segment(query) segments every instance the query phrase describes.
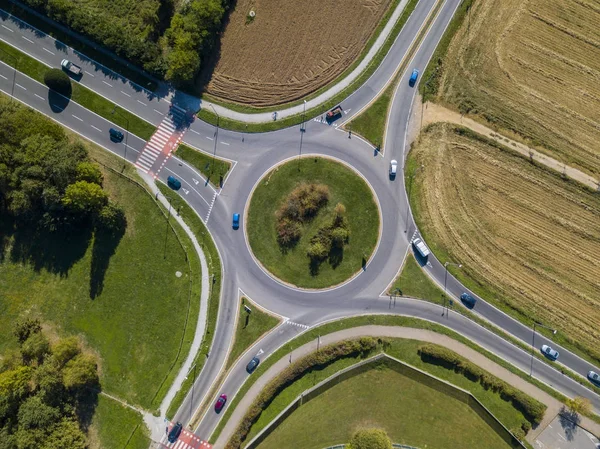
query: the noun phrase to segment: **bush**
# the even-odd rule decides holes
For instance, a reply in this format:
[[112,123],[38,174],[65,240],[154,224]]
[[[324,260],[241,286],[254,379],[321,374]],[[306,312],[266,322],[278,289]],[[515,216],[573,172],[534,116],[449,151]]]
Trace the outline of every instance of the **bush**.
[[310,184],[302,183],[289,194],[277,213],[278,220],[281,220],[286,218],[291,220],[304,221],[312,219],[323,206],[326,205],[329,199],[329,189],[326,185],[320,184]]
[[99,231],[114,235],[123,233],[127,224],[125,213],[118,205],[109,202],[108,204],[101,209],[96,218],[96,224]]
[[371,352],[377,347],[377,340],[371,337],[364,337],[356,340],[346,340],[333,345],[322,347],[320,351],[308,355],[300,359],[289,366],[272,380],[261,392],[250,407],[241,421],[236,431],[227,444],[226,449],[239,449],[245,440],[252,426],[259,418],[263,410],[267,408],[277,395],[290,385],[309,371],[322,369],[340,358],[350,357]]
[[392,444],[386,432],[381,429],[360,429],[354,433],[347,449],[392,449]]
[[297,243],[301,236],[302,231],[300,224],[296,221],[292,220],[288,218],[285,218],[278,221],[277,228],[277,240],[279,245],[283,247],[292,247]]
[[60,69],[55,68],[53,69],[49,69],[44,75],[44,82],[49,89],[57,92],[65,96],[70,97],[72,90],[71,80],[67,74]]
[[316,241],[310,245],[307,251],[307,256],[313,260],[322,260],[326,258],[329,252],[329,248],[320,242]]
[[521,412],[524,416],[531,424],[536,425],[541,422],[545,413],[547,407],[543,404],[522,392],[513,388],[505,382],[487,373],[477,366],[459,356],[454,352],[442,347],[436,345],[429,344],[419,347],[418,351],[421,358],[424,362],[435,364],[453,370],[457,373],[462,374],[473,381],[478,381],[485,389],[489,389],[500,394],[501,398],[507,402],[511,402],[514,407]]

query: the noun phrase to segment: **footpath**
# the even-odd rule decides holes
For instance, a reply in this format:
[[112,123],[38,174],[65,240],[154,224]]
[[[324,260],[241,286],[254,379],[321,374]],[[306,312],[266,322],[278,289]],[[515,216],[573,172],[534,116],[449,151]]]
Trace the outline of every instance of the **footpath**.
[[[321,346],[335,343],[346,339],[357,338],[365,336],[412,339],[437,344],[448,348],[513,386],[548,406],[543,420],[539,426],[529,432],[526,439],[532,445],[541,432],[551,423],[564,405],[552,396],[507,370],[473,349],[447,336],[429,330],[400,327],[370,325],[347,329],[321,336],[320,341]],[[225,447],[229,439],[233,434],[244,415],[264,387],[284,369],[289,365],[291,358],[297,359],[317,350],[317,340],[295,349],[290,355],[286,355],[280,359],[263,374],[252,386],[238,404],[213,447]],[[600,435],[600,425],[585,417],[581,417],[580,426],[596,435]]]
[[[531,160],[547,167],[595,190],[600,191],[600,180],[597,179],[575,168],[571,167],[536,150],[526,145],[499,134],[492,129],[470,118],[464,116],[457,112],[453,111],[438,104],[427,102],[422,107],[422,127],[438,122],[447,122],[467,127],[473,131],[497,142],[507,147]],[[415,106],[421,102],[416,101]]]

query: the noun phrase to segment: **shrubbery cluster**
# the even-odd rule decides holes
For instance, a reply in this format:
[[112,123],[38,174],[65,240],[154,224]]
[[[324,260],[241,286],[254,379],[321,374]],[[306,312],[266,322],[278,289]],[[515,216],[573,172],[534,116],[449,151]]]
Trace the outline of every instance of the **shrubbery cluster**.
[[321,208],[326,205],[329,199],[329,190],[327,186],[322,184],[310,184],[302,183],[289,194],[279,209],[276,213],[277,221],[277,239],[280,246],[284,248],[288,248],[294,246],[300,238],[302,233],[302,224],[313,219]]
[[392,449],[392,444],[386,432],[382,429],[370,428],[372,429],[358,429],[353,435],[350,442],[347,446],[348,449]]
[[330,223],[320,229],[315,236],[311,239],[311,243],[307,251],[308,257],[315,263],[320,263],[328,257],[332,250],[342,250],[345,244],[348,242],[350,233],[349,233],[346,215],[346,210],[344,204],[338,203],[334,209],[334,215]]
[[36,320],[26,320],[16,324],[14,334],[19,343],[19,350],[5,355],[0,361],[0,446],[4,449],[86,449],[88,445],[84,430],[90,423],[97,398],[99,384],[96,360],[92,357],[82,353],[77,340],[72,337],[59,340],[51,345],[42,332],[40,323]]
[[378,343],[376,339],[371,337],[364,337],[359,339],[342,341],[336,344],[323,347],[319,351],[308,355],[297,361],[284,370],[267,385],[253,403],[241,421],[236,431],[227,444],[226,449],[239,449],[245,440],[252,426],[259,418],[263,410],[267,408],[277,395],[294,382],[312,370],[325,368],[326,366],[343,357],[351,357],[361,354],[368,354],[376,348]]
[[423,361],[445,367],[463,375],[473,381],[478,382],[486,389],[490,389],[499,394],[503,400],[511,402],[514,407],[523,413],[524,417],[530,422],[523,425],[522,429],[523,435],[517,435],[519,429],[516,429],[515,436],[520,437],[527,433],[531,427],[529,423],[536,425],[542,421],[547,407],[543,404],[511,386],[505,382],[491,375],[480,368],[476,365],[462,358],[452,351],[436,345],[427,344],[419,347],[419,355]]

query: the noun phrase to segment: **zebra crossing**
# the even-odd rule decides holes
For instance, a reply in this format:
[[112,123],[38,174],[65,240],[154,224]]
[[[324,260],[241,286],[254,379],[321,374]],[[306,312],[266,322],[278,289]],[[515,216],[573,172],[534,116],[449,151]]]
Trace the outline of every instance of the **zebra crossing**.
[[164,435],[161,439],[160,444],[160,448],[162,449],[166,448],[171,449],[210,449],[213,447],[209,443],[202,440],[196,436],[196,435],[185,430],[183,430],[180,435],[178,439],[173,443],[169,443],[167,439],[167,435]]
[[173,105],[170,109],[170,113],[162,120],[157,129],[138,157],[136,164],[138,168],[146,173],[151,173],[156,177],[172,153],[180,142],[186,129],[188,124],[185,110]]

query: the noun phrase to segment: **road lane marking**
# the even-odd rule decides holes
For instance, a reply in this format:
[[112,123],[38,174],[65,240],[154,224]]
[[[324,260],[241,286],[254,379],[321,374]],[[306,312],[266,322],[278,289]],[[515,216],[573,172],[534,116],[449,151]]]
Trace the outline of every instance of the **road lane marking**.
[[230,144],[226,142],[222,142],[224,141],[220,142],[224,145],[225,145],[229,146]]
[[102,130],[98,128],[93,125],[90,126],[100,132],[102,132]]
[[83,119],[79,118],[79,117],[72,114],[73,117],[78,120],[83,122]]
[[45,99],[41,96],[37,94],[34,94],[36,97],[42,100],[43,100]]
[[85,73],[92,77],[94,77],[96,76],[91,73],[87,71],[84,71]]
[[190,129],[190,131],[198,135],[200,135],[200,133],[194,130]]
[[121,90],[120,92],[128,97],[131,97],[131,95],[127,93],[125,93],[125,92]]
[[148,105],[143,102],[139,100],[137,100],[137,102],[145,106],[146,106]]
[[164,116],[164,113],[161,112],[155,109],[153,109],[154,111],[158,113],[162,116]]
[[2,27],[11,32],[13,32],[15,31],[9,28],[4,25],[2,25]]
[[26,37],[25,36],[21,36],[23,39],[33,44],[34,42]]
[[53,104],[52,103],[51,107],[60,111],[64,110],[64,108],[60,106]]
[[45,48],[43,48],[43,50],[53,55],[55,55],[55,53]]
[[27,90],[26,88],[21,85],[17,83],[15,83],[15,85],[23,89],[23,90]]
[[212,141],[215,140],[211,137],[205,136],[206,138]]
[[5,79],[9,79],[3,75],[0,74],[0,78],[1,77]]
[[112,85],[107,82],[103,80],[102,81],[102,82],[110,87],[114,87]]

